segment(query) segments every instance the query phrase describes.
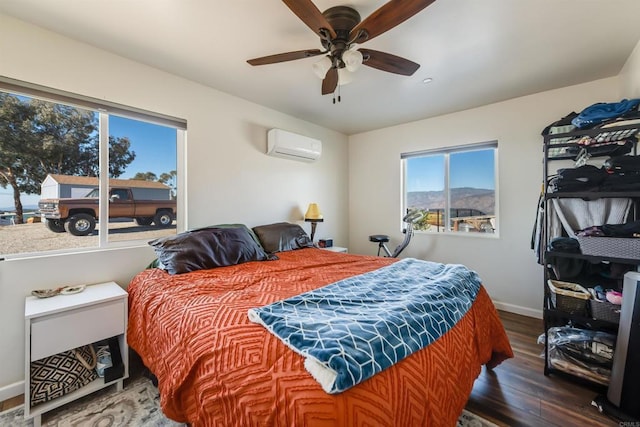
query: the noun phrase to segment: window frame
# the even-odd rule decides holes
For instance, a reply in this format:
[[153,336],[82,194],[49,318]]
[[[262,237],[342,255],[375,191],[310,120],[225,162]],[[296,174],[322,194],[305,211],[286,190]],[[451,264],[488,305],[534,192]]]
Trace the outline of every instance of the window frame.
[[[407,188],[408,184],[407,169],[407,160],[413,158],[429,156],[444,155],[444,181],[443,190],[445,202],[444,215],[444,226],[437,230],[418,230],[414,229],[414,232],[424,234],[434,234],[452,236],[462,236],[488,238],[499,238],[500,232],[499,193],[499,159],[498,140],[492,140],[490,141],[438,148],[422,150],[410,152],[404,152],[400,154],[401,164],[401,188],[402,194],[400,212],[400,219],[401,229],[405,229],[405,225],[401,219],[407,212]],[[455,231],[451,229],[450,218],[451,193],[450,183],[451,179],[450,172],[450,154],[493,149],[494,173],[494,202],[495,230],[493,233],[475,232],[467,232]]]
[[[0,91],[93,111],[98,115],[99,145],[99,216],[107,219],[109,206],[108,200],[109,196],[109,115],[115,115],[163,126],[171,127],[176,129],[176,178],[177,182],[176,233],[186,230],[186,205],[185,158],[187,135],[187,120],[155,112],[47,87],[6,77],[0,75]],[[124,248],[146,246],[148,239],[134,239],[123,241],[108,241],[109,221],[101,221],[97,223],[98,237],[98,246],[57,249],[42,251],[7,254],[2,254],[2,259],[24,259],[38,257],[108,250],[116,248]]]

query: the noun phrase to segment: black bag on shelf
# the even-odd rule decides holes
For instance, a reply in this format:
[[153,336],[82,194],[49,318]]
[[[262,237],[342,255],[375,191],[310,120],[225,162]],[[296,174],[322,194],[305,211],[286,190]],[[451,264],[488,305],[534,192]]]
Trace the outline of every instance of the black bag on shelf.
[[589,182],[597,184],[603,181],[608,175],[604,169],[591,165],[585,165],[574,168],[563,168],[558,170],[558,175],[561,179],[574,180],[580,180],[585,182]]
[[610,158],[605,161],[603,165],[605,170],[611,173],[640,173],[640,156],[628,156],[625,155],[621,156],[615,156]]
[[557,171],[557,175],[552,178],[549,183],[553,192],[587,191],[595,189],[600,185],[608,178],[608,174],[604,169],[591,165],[584,165],[576,168],[562,168]]
[[66,351],[31,362],[30,367],[30,395],[31,407],[65,395],[82,387],[95,380],[98,376],[95,370],[97,359],[95,351],[92,345],[88,345],[72,350]]

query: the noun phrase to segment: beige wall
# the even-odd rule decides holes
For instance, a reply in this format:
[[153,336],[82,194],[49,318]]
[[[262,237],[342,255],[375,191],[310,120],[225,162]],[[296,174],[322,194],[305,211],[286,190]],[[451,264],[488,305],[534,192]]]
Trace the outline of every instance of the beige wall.
[[445,235],[417,233],[403,255],[441,262],[465,264],[478,272],[491,296],[500,308],[533,316],[541,316],[543,288],[542,268],[536,264],[534,253],[529,247],[542,180],[542,128],[573,111],[579,111],[595,102],[613,102],[618,100],[618,78],[611,78],[590,83],[532,95],[461,112],[351,136],[349,140],[349,239],[351,252],[372,254],[376,253],[376,245],[367,241],[370,234],[388,234],[393,238],[390,247],[395,247],[402,239],[400,220],[401,186],[401,170],[400,153],[497,140],[499,145],[498,211],[500,228],[499,238],[476,237],[468,235]]
[[[318,236],[333,236],[337,245],[347,246],[347,136],[148,67],[54,34],[0,14],[0,75],[186,119],[188,123],[188,140],[185,160],[188,206],[187,228],[226,222],[243,222],[250,226],[279,221],[300,221],[308,203],[317,201],[323,211],[326,221],[319,225]],[[19,389],[23,376],[24,297],[35,289],[114,280],[123,286],[154,257],[149,247],[142,246],[134,249],[119,249],[0,262],[0,400]],[[323,158],[312,164],[265,156],[266,130],[274,126],[323,140]]]
[[620,74],[621,86],[621,98],[625,98],[629,99],[634,98],[640,98],[640,40],[634,50],[626,62]]

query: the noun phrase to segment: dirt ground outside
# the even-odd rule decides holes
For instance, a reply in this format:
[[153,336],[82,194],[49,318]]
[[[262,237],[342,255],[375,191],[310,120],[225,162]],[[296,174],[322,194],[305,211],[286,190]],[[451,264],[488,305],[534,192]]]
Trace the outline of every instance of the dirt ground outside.
[[[46,228],[45,223],[33,223],[31,224],[24,224],[0,226],[0,256],[24,253],[44,252],[54,250],[98,247],[98,233],[96,229],[93,234],[86,236],[75,236],[69,233],[55,233]],[[109,242],[132,240],[148,241],[176,233],[176,225],[162,229],[154,226],[139,226],[133,220],[119,221],[109,222]]]

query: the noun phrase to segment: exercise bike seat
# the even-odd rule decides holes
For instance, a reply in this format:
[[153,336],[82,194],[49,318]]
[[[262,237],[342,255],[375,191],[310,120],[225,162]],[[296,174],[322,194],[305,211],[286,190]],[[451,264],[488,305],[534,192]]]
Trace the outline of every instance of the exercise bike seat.
[[369,238],[370,242],[383,243],[389,242],[389,236],[385,235],[370,235]]

